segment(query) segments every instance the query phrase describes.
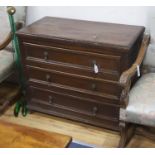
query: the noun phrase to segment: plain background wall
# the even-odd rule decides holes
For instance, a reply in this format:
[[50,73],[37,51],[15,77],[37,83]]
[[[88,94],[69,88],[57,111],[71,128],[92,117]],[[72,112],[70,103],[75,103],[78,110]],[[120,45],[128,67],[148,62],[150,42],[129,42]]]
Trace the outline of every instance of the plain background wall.
[[108,6],[96,6],[92,7],[86,6],[66,6],[31,6],[26,10],[28,11],[27,20],[27,24],[30,24],[38,19],[39,19],[45,16],[63,17],[70,18],[87,20],[96,21],[102,21],[107,22],[118,23],[134,25],[142,25],[146,27],[151,33],[153,42],[155,42],[155,7],[151,7],[145,6],[144,7],[138,6],[128,6],[122,7]]
[[28,14],[27,23],[29,24],[38,19],[45,16],[65,17],[70,18],[81,19],[97,21],[101,21],[110,22],[127,24],[142,25],[146,25],[147,23],[147,19],[149,12],[155,9],[155,7],[110,7],[103,6],[101,7],[83,7],[70,6],[66,7],[65,6],[51,7],[40,7],[35,6],[33,7],[28,7]]

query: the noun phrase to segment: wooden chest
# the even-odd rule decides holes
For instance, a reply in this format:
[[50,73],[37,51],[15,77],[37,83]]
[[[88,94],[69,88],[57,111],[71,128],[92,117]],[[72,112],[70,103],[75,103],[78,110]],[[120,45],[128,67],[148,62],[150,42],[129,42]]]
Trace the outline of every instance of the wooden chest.
[[19,40],[22,58],[22,61],[27,84],[26,97],[28,103],[28,107],[30,110],[37,111],[82,122],[110,129],[117,130],[119,129],[119,118],[120,100],[121,88],[119,83],[119,79],[122,72],[129,68],[132,64],[136,57],[141,43],[144,30],[144,27],[107,23],[84,21],[59,18],[46,17],[24,28],[17,32]]

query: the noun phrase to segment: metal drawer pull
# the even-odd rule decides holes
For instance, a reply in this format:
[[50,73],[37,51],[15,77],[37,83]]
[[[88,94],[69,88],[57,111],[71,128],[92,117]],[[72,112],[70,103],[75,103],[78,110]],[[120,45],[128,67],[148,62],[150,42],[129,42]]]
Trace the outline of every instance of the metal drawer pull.
[[53,97],[51,96],[49,96],[49,104],[53,104]]
[[48,58],[48,52],[46,50],[44,53],[44,60],[47,60]]
[[93,107],[93,108],[92,112],[93,116],[97,116],[96,115],[98,111],[98,108],[97,107]]
[[49,82],[50,82],[51,77],[50,76],[48,73],[46,76],[46,81]]
[[94,82],[91,86],[92,90],[95,90],[93,91],[97,90],[97,86]]
[[99,68],[97,64],[96,65],[96,61],[93,61],[93,70],[96,75],[99,71]]

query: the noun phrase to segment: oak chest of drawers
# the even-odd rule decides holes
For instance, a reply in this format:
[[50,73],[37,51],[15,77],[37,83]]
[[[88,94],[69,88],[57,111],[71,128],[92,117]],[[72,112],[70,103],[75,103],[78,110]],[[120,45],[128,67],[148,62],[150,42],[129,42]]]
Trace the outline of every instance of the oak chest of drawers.
[[141,43],[144,30],[144,27],[138,26],[133,26],[107,23],[84,21],[59,18],[46,17],[24,28],[17,32],[19,40],[23,66],[27,84],[26,97],[29,109],[57,116],[79,121],[93,125],[115,130],[119,130],[119,118],[120,100],[121,88],[119,84],[119,79],[122,72],[131,66],[137,55]]

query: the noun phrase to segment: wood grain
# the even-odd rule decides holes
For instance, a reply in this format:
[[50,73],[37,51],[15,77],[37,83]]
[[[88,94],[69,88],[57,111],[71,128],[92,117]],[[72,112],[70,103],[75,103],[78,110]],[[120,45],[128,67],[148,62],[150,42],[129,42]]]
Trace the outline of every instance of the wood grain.
[[33,31],[33,36],[41,36],[45,38],[52,38],[65,41],[71,41],[73,44],[73,40],[76,40],[82,44],[88,43],[93,44],[100,44],[105,47],[109,47],[129,49],[131,48],[133,43],[137,38],[144,30],[144,27],[140,26],[132,26],[130,25],[116,24],[99,22],[87,21],[71,19],[48,17],[44,17],[44,18],[19,31],[18,34],[20,35],[25,34],[28,36],[32,34]]
[[[0,50],[1,50],[6,48],[11,41],[12,39],[12,34],[10,31],[6,36],[4,40],[2,41],[4,42],[0,42]],[[16,28],[17,30],[21,28],[22,27],[22,23],[18,22],[14,23],[16,24]],[[2,51],[0,51],[0,52],[1,52]]]
[[6,37],[2,43],[0,41],[0,50],[4,49],[11,41],[11,32],[7,35],[6,36]]
[[0,89],[0,115],[2,115],[6,109],[7,109],[10,104],[14,103],[17,98],[19,97],[20,93],[20,89],[18,85],[8,82],[3,82],[2,84],[1,82]]
[[67,146],[71,140],[71,137],[53,132],[49,132],[41,130],[34,128],[18,125],[11,123],[6,122],[1,120],[0,123],[0,140],[1,138],[0,144],[0,148],[63,148]]
[[[120,87],[119,78],[122,72],[128,69],[134,62],[137,56],[142,39],[144,27],[138,26],[133,26],[107,23],[84,21],[58,18],[46,17],[22,29],[17,32],[21,53],[23,67],[27,85],[26,98],[29,110],[32,110],[52,115],[70,119],[90,124],[96,126],[114,130],[119,130],[119,119],[120,97],[122,91],[122,87]],[[90,96],[87,96],[88,92],[96,96],[95,98]],[[81,70],[85,69],[86,73],[78,71],[74,68]],[[116,105],[114,105],[111,99],[115,99]],[[31,89],[35,84],[37,89]],[[42,89],[42,93],[36,90],[38,89]],[[101,96],[106,101],[100,100]],[[96,74],[95,68],[98,70]],[[66,68],[64,71],[64,65]],[[60,67],[55,67],[56,65]]]
[[147,50],[148,45],[150,40],[150,36],[148,35],[144,35],[144,36],[139,52],[137,57],[135,61],[129,69],[123,72],[120,78],[120,86],[121,84],[124,88],[128,83],[130,79],[131,81],[132,76],[134,76],[134,74],[135,74],[137,70],[137,66],[141,67],[140,66],[142,63],[144,59],[145,54]]
[[[16,119],[13,115],[13,107],[10,107],[5,113],[5,114],[0,117],[0,120],[11,122],[13,123],[22,125],[39,129],[50,132],[54,132],[71,136],[73,140],[78,141],[92,145],[96,147],[103,147],[114,148],[118,146],[119,140],[120,139],[119,132],[114,132],[110,130],[106,130],[102,128],[92,126],[82,123],[80,123],[73,121],[52,116],[38,113],[33,113],[25,117],[22,117],[21,115],[17,118]],[[151,147],[154,148],[155,146],[155,141],[142,137],[144,136],[135,135],[127,146],[128,147],[133,148],[137,147],[138,148],[147,148]]]

